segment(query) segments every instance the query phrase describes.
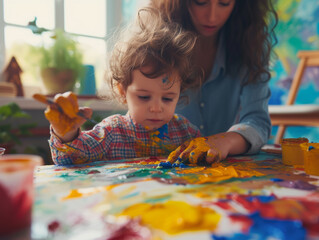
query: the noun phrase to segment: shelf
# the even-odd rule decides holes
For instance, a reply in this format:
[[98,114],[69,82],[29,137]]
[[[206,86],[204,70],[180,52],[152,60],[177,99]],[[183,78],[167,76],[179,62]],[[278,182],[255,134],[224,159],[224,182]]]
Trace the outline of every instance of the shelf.
[[[79,106],[84,107],[91,107],[93,111],[122,111],[126,109],[126,108],[118,103],[114,102],[110,102],[102,99],[99,99],[95,97],[80,97],[78,98]],[[45,110],[46,106],[44,104],[37,101],[32,98],[18,97],[0,97],[0,106],[13,102],[17,103],[20,107],[21,109],[26,110]]]

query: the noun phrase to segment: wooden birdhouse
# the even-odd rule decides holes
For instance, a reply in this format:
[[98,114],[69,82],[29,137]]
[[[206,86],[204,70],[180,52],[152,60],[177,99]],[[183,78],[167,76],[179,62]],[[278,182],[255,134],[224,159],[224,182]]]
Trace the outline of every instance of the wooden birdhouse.
[[5,81],[11,83],[12,83],[15,85],[17,94],[16,96],[24,96],[24,93],[22,84],[21,80],[20,75],[22,72],[22,70],[19,65],[15,57],[12,57],[9,63],[4,72]]

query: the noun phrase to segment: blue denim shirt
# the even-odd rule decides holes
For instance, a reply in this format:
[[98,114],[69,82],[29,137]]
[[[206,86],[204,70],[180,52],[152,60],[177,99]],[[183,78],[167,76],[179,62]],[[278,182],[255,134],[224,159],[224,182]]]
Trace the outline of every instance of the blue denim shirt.
[[220,39],[214,65],[211,73],[207,80],[202,85],[199,89],[193,90],[187,90],[182,94],[188,96],[188,101],[187,105],[180,103],[175,112],[182,114],[198,127],[204,136],[209,136],[217,133],[229,131],[236,132],[242,135],[252,146],[247,153],[252,154],[258,152],[263,145],[267,143],[271,129],[271,124],[268,112],[268,102],[270,95],[270,90],[267,82],[261,81],[255,84],[243,85],[247,78],[243,68],[235,77],[226,73],[225,57],[225,47],[221,38]]

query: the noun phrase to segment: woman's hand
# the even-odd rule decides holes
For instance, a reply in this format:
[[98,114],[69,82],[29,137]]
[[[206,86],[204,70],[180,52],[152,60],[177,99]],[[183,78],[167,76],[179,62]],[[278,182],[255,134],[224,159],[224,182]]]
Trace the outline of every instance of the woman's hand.
[[62,94],[58,94],[54,97],[54,101],[59,107],[52,105],[48,106],[45,112],[45,116],[50,123],[52,127],[54,132],[63,142],[67,142],[71,141],[77,137],[80,126],[87,120],[77,115],[79,111],[87,118],[91,118],[92,114],[92,109],[88,108],[79,108],[76,95],[71,92],[67,92]]
[[201,162],[205,162],[210,164],[219,162],[225,159],[229,155],[244,154],[249,148],[249,143],[239,134],[235,132],[227,132],[214,135],[208,137],[204,137],[196,138],[190,141],[186,142],[179,147],[169,155],[168,160],[171,163],[179,163],[188,161],[196,164]]

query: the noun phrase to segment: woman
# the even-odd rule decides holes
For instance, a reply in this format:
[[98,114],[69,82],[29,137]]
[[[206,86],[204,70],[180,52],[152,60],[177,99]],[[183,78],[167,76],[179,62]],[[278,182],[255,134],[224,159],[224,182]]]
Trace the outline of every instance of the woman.
[[271,129],[271,124],[268,112],[268,102],[270,95],[268,84],[270,73],[268,68],[274,40],[276,40],[274,29],[277,23],[277,15],[270,0],[260,0],[256,1],[246,0],[151,0],[150,6],[159,9],[166,20],[176,22],[182,25],[185,30],[194,31],[199,36],[195,49],[193,63],[203,71],[205,80],[198,89],[191,89],[186,92],[190,104],[180,106],[177,112],[182,114],[200,128],[202,134],[207,137],[202,141],[196,138],[190,143],[180,147],[170,155],[171,162],[177,159],[185,159],[195,155],[197,160],[205,155],[208,163],[217,162],[224,159],[229,155],[257,153],[268,140]]

